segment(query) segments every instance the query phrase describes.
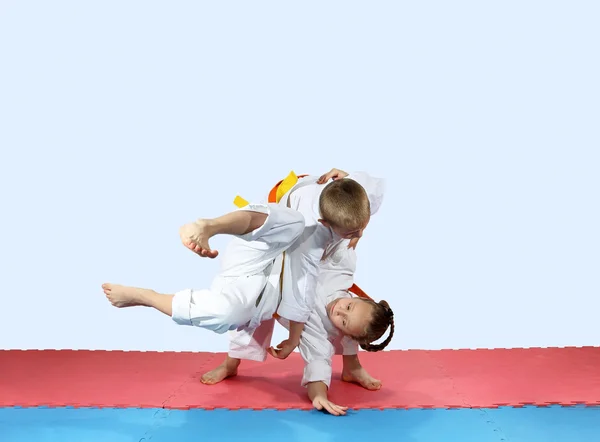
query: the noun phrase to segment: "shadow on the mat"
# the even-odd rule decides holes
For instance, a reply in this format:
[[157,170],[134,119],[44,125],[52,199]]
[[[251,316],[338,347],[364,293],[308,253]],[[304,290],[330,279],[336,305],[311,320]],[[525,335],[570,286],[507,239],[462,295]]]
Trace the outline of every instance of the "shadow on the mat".
[[[285,405],[291,403],[305,403],[307,393],[305,388],[300,385],[301,377],[294,374],[286,374],[275,377],[238,374],[235,378],[227,379],[226,382],[231,385],[238,385],[244,388],[246,393],[251,390],[264,396],[267,392],[273,397],[273,403]],[[332,377],[330,398],[333,402],[338,401],[340,405],[345,405],[353,408],[368,407],[383,407],[396,399],[398,395],[391,387],[386,389],[385,384],[381,390],[370,391],[356,384],[341,381],[341,374],[335,372]]]

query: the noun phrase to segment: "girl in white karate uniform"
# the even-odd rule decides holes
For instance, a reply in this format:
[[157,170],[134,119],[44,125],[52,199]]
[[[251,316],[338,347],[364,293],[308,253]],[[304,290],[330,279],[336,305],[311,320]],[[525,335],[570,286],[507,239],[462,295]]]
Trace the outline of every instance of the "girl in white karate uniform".
[[[299,349],[305,364],[301,385],[307,387],[308,396],[316,409],[324,409],[333,415],[344,415],[347,407],[337,405],[328,400],[328,392],[331,382],[333,354],[343,355],[342,380],[357,383],[367,389],[374,390],[381,388],[381,382],[370,375],[361,365],[358,358],[358,345],[368,351],[381,351],[390,343],[394,333],[393,312],[386,301],[375,302],[370,299],[355,296],[348,290],[353,286],[357,258],[355,249],[348,247],[349,240],[340,244],[330,258],[320,263],[314,308],[305,324],[300,338]],[[243,329],[232,332],[229,352],[224,362],[218,367],[201,378],[204,383],[213,384],[236,374],[241,359],[264,361],[268,352],[275,357],[280,357],[276,350],[269,346],[273,328],[272,320],[266,320],[250,334],[248,330]],[[385,340],[379,344],[371,344],[383,336],[389,327],[389,333]],[[289,320],[279,317],[278,321],[289,330]]]

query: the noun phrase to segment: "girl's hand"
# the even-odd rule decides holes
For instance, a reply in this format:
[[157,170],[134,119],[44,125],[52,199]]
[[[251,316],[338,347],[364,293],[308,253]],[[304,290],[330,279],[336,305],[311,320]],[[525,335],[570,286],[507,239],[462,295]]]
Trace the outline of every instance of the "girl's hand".
[[298,346],[298,342],[288,339],[283,341],[276,347],[270,347],[266,350],[274,357],[280,359],[286,359],[294,350]]
[[340,406],[333,403],[327,399],[321,396],[317,396],[313,401],[313,405],[315,409],[320,410],[324,409],[331,414],[337,416],[341,415],[345,415],[348,407]]

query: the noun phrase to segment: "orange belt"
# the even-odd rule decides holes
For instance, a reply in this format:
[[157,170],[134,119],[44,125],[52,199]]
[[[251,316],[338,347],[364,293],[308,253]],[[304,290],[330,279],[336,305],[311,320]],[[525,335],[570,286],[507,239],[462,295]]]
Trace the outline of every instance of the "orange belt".
[[[307,174],[301,175],[297,175],[292,171],[287,177],[280,181],[273,187],[269,193],[268,198],[268,203],[278,203],[285,194],[297,183],[298,179],[308,176]],[[360,287],[354,284],[347,290],[359,297],[367,299],[371,299]],[[235,205],[241,208],[249,204],[246,200],[238,195],[234,200]],[[283,261],[282,264],[282,271],[280,275],[280,293],[282,292],[283,280]],[[280,317],[276,311],[272,317],[276,319]],[[283,252],[284,260],[285,258],[285,252]]]
[[355,284],[354,284],[347,290],[358,296],[358,297],[372,300],[372,298],[365,293],[360,287]]

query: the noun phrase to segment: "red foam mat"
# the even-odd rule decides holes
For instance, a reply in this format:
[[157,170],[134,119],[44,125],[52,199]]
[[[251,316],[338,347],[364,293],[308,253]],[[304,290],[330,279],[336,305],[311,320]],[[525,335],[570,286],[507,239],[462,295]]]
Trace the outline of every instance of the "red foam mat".
[[[302,372],[302,362],[297,353],[282,361],[270,358],[264,363],[242,361],[238,376],[211,387],[199,382],[200,374],[220,364],[225,354],[203,353],[44,350],[38,351],[0,350],[0,406],[42,406],[145,407],[185,408],[243,408],[310,409],[305,390],[299,384]],[[383,381],[383,389],[373,392],[340,381],[341,357],[334,360],[334,376],[330,396],[333,401],[356,409],[365,408],[480,407],[562,404],[566,405],[581,404],[600,405],[600,347],[578,348],[412,351],[393,351],[377,353],[360,352],[361,362],[371,374]]]

